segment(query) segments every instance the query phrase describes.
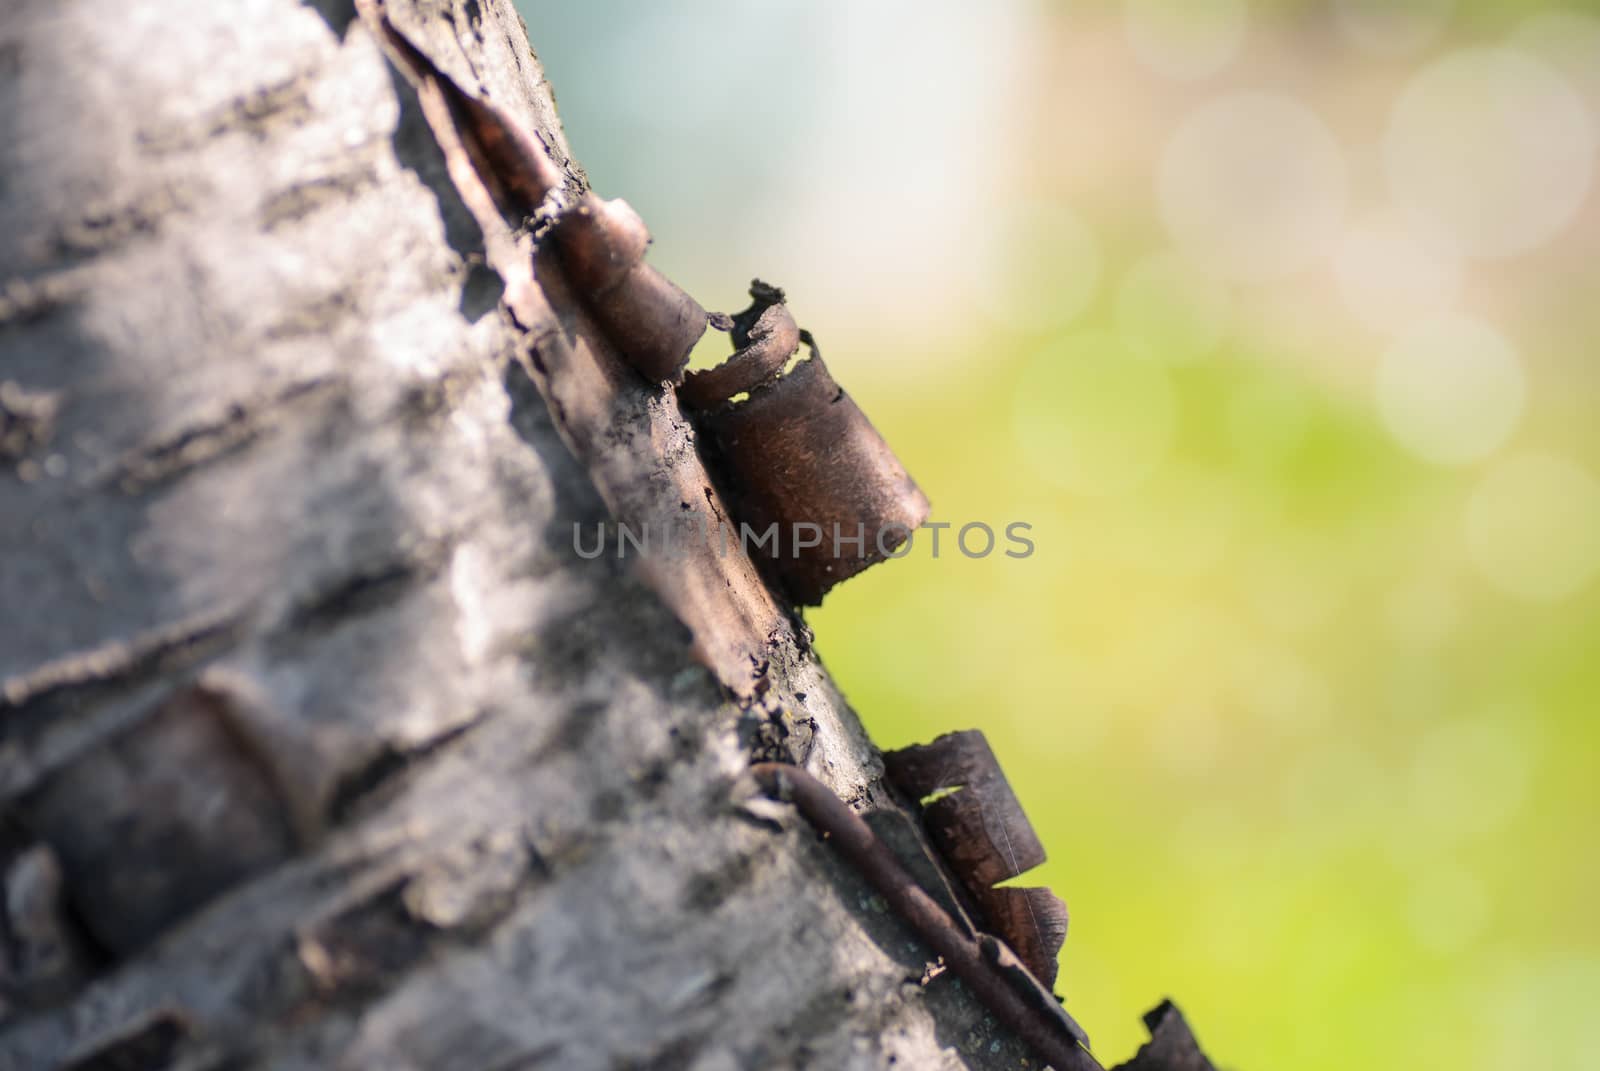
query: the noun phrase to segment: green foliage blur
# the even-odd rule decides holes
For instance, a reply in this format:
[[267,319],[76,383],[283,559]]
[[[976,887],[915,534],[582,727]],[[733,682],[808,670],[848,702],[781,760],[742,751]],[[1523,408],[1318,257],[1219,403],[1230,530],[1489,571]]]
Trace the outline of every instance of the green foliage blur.
[[[854,391],[924,482],[939,516],[1021,518],[1033,523],[1034,558],[1001,562],[916,554],[846,585],[810,618],[826,661],[882,746],[898,746],[969,726],[985,730],[1052,856],[1038,876],[1068,899],[1073,920],[1063,959],[1065,993],[1108,1057],[1125,1057],[1140,1040],[1133,1013],[1168,994],[1181,1001],[1214,1053],[1234,1067],[1592,1067],[1590,999],[1600,991],[1599,875],[1594,850],[1600,607],[1594,588],[1555,605],[1525,605],[1488,586],[1463,559],[1461,526],[1476,473],[1436,472],[1402,454],[1364,406],[1241,342],[1210,362],[1169,373],[1181,430],[1164,472],[1129,495],[1084,499],[1040,484],[1007,426],[1045,339],[995,336],[989,365],[937,390],[906,392],[888,384]],[[1523,432],[1600,462],[1600,441],[1589,427],[1561,425],[1571,399],[1549,399]],[[1550,533],[1533,528],[1524,553],[1537,557]]]
[[[953,526],[1030,524],[1031,557],[963,556],[952,531],[841,587],[809,619],[826,662],[882,747],[976,726],[986,732],[1052,857],[1039,873],[1071,906],[1061,988],[1109,1066],[1143,1041],[1139,1013],[1171,995],[1224,1067],[1326,1071],[1354,1066],[1571,1071],[1600,1067],[1592,1004],[1600,995],[1600,776],[1600,200],[1593,171],[1600,118],[1600,21],[1576,8],[1524,2],[1194,4],[1175,15],[1149,0],[1123,5],[917,5],[911,45],[837,5],[754,14],[727,4],[690,4],[668,17],[619,1],[563,18],[528,7],[529,30],[555,83],[573,145],[602,192],[634,202],[658,234],[653,260],[711,304],[736,309],[745,277],[777,271],[835,371]],[[961,90],[913,53],[987,48],[1002,16],[1011,50],[986,75],[1009,133],[1001,148],[940,113]],[[619,42],[619,25],[655,17],[650,44]],[[924,157],[927,130],[959,144],[955,155]],[[876,111],[879,83],[920,87]],[[750,109],[777,121],[750,134]]]

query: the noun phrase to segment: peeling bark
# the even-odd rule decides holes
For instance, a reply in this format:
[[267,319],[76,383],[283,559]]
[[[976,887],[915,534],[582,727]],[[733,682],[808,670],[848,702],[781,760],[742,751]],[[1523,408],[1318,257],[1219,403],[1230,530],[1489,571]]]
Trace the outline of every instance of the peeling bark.
[[[0,1068],[1012,1068],[1032,1056],[946,973],[927,981],[929,953],[853,872],[794,823],[748,800],[750,757],[800,759],[845,800],[898,816],[878,755],[810,650],[804,627],[746,557],[672,569],[574,553],[573,527],[662,520],[690,504],[724,510],[673,396],[629,370],[548,255],[511,270],[528,237],[484,214],[457,180],[425,98],[349,1],[11,0],[0,42],[0,660]],[[440,72],[532,130],[573,189],[585,188],[521,24],[506,0],[407,0],[384,12]],[[902,815],[893,836],[920,836]]]

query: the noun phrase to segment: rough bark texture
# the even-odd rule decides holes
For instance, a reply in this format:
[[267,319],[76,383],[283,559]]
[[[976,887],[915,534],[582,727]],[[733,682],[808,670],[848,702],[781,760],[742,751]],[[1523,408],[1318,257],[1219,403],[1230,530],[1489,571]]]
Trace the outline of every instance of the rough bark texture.
[[[574,555],[571,526],[651,513],[696,455],[672,397],[637,379],[616,380],[607,459],[574,442],[548,361],[604,348],[565,294],[547,291],[548,323],[516,324],[413,93],[347,2],[6,0],[0,42],[0,908],[0,1068],[735,1068],[1017,1067],[1026,1057],[948,977],[920,986],[925,953],[859,882],[780,807],[764,818],[739,804],[749,751],[807,741],[813,769],[849,799],[885,798],[877,756],[789,617],[749,590],[751,666],[734,680],[731,638],[709,656],[678,602],[613,559]],[[421,0],[392,6],[397,23],[451,77],[486,94],[563,152],[552,99],[517,17],[504,0]]]

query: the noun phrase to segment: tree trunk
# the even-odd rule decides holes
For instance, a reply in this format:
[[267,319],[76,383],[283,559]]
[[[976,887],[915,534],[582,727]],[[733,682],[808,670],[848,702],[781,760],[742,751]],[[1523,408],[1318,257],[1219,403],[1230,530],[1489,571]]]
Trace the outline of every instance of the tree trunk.
[[[752,752],[802,759],[847,800],[886,800],[877,754],[809,649],[805,631],[740,557],[711,575],[636,575],[629,562],[574,553],[573,526],[662,519],[690,492],[720,508],[672,396],[625,369],[557,278],[540,273],[535,323],[508,313],[485,231],[459,192],[413,88],[349,2],[10,0],[0,22],[0,250],[0,997],[0,1068],[718,1068],[1015,1067],[1027,1054],[948,976],[923,985],[926,951],[789,812],[742,806]],[[515,13],[504,0],[415,0],[387,5],[391,19],[445,74],[528,125],[560,160],[566,153],[548,87]]]

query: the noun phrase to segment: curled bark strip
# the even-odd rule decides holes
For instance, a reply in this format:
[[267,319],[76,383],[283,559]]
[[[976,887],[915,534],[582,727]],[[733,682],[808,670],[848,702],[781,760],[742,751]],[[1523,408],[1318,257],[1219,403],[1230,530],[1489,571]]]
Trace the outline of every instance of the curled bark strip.
[[484,177],[502,210],[516,213],[518,219],[536,211],[550,196],[560,196],[566,184],[566,176],[553,162],[544,146],[520,124],[502,114],[496,107],[463,91],[393,25],[383,11],[383,0],[358,0],[358,6],[402,65],[402,69],[414,79],[436,82],[445,89],[445,100],[455,126],[463,132],[462,143],[478,173]]
[[996,1016],[1057,1071],[1099,1071],[1100,1065],[1084,1047],[1088,1038],[1066,1012],[1045,992],[1017,984],[1030,976],[1004,942],[985,934],[974,934],[944,909],[910,876],[887,846],[874,835],[868,824],[826,786],[797,767],[765,762],[750,768],[765,793],[791,801],[811,825],[827,836],[831,845],[883,896],[897,916],[907,923]]
[[998,887],[985,890],[979,900],[980,907],[992,928],[1008,940],[1029,969],[1048,990],[1054,987],[1058,972],[1058,955],[1066,937],[1070,917],[1065,903],[1047,887]]
[[970,730],[943,735],[932,742],[885,753],[887,775],[905,792],[921,801],[937,796],[924,806],[925,821],[935,839],[968,885],[992,886],[1026,872],[1045,861],[1045,852],[981,730]]
[[786,373],[753,389],[747,399],[702,412],[699,418],[748,539],[763,553],[780,586],[799,605],[817,605],[834,585],[893,555],[927,517],[930,503],[860,408],[833,380],[819,354],[815,352]]
[[732,336],[737,349],[734,354],[721,364],[709,370],[689,373],[677,395],[689,406],[706,409],[729,402],[740,393],[753,391],[779,374],[798,351],[802,334],[782,299],[782,291],[777,291],[777,300],[768,300],[772,292],[757,281],[751,288],[752,306],[733,318]]
[[887,776],[907,795],[926,802],[922,813],[929,836],[964,885],[986,921],[1011,944],[1044,986],[1053,987],[1057,974],[1057,956],[1067,933],[1068,915],[1065,904],[1046,888],[995,887],[1045,862],[1043,847],[981,731],[972,730],[944,735],[930,743],[884,753]]
[[1180,1010],[1170,1001],[1166,1001],[1144,1016],[1144,1021],[1151,1034],[1151,1041],[1140,1048],[1133,1060],[1120,1066],[1116,1071],[1215,1071],[1214,1066],[1204,1054]]
[[586,197],[561,217],[556,226],[556,232],[561,243],[563,268],[576,287],[591,293],[605,292],[617,286],[644,256],[650,240],[646,225],[631,206],[620,199],[605,201],[591,195]]
[[[706,330],[709,317],[703,308],[667,278],[645,262],[637,262],[612,289],[585,294],[586,304],[614,347],[647,381],[673,383],[680,381],[695,345]],[[562,239],[564,228],[557,228],[556,237],[564,252],[569,247]]]
[[652,382],[679,382],[694,346],[708,326],[708,313],[686,293],[644,261],[650,234],[636,212],[622,200],[607,201],[572,184],[536,138],[498,108],[463,91],[393,26],[382,12],[380,0],[363,0],[361,6],[401,65],[413,79],[434,86],[443,96],[464,151],[503,215],[519,222],[534,216],[553,220],[550,229],[563,269],[614,346],[639,373]]

